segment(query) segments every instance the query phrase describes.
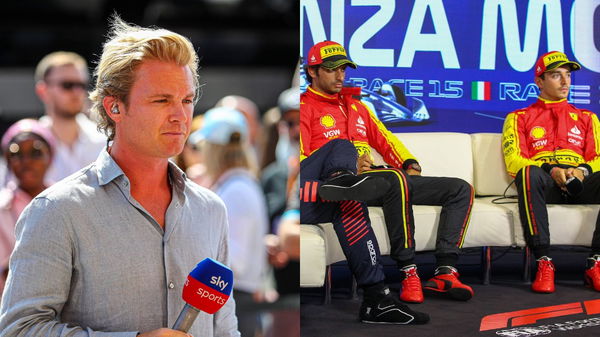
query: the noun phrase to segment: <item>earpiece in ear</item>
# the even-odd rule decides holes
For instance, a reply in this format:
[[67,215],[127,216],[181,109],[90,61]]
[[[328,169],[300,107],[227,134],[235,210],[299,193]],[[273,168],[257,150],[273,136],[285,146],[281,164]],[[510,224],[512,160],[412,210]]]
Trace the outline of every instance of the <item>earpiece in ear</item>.
[[114,114],[119,114],[120,112],[117,104],[114,104],[111,109],[111,112]]

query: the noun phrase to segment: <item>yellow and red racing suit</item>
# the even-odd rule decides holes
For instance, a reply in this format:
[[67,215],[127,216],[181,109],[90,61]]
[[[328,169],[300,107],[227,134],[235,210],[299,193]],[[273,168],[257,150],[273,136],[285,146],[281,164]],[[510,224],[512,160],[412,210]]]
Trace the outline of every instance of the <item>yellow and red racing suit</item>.
[[535,103],[524,109],[517,110],[508,114],[504,124],[502,142],[504,157],[508,173],[514,177],[525,166],[533,165],[547,168],[556,164],[566,165],[575,167],[580,166],[586,167],[590,173],[600,170],[600,124],[597,116],[593,112],[578,108],[568,103],[566,99],[558,101],[550,101],[539,98]]
[[302,160],[331,140],[337,138],[346,139],[352,142],[356,148],[359,156],[371,153],[371,146],[380,153],[387,164],[400,168],[406,163],[416,162],[415,158],[406,148],[377,118],[364,103],[352,96],[360,96],[360,88],[343,88],[341,92],[335,95],[330,95],[316,91],[310,85],[301,97],[300,136],[300,156]]
[[[328,95],[309,87],[300,97],[300,132],[301,178],[304,182],[304,197],[301,201],[301,213],[304,217],[323,214],[323,203],[309,201],[317,192],[318,185],[312,180],[322,172],[323,163],[327,162],[329,168],[339,168],[332,163],[337,158],[330,153],[332,145],[344,143],[352,149],[344,140],[350,141],[357,150],[358,155],[370,155],[372,146],[392,168],[373,168],[362,173],[362,174],[386,180],[391,186],[383,197],[378,200],[374,200],[368,204],[383,207],[390,244],[390,255],[400,266],[412,263],[415,252],[413,204],[434,205],[442,206],[436,243],[436,256],[440,265],[455,265],[467,231],[473,202],[474,189],[466,182],[458,178],[432,177],[406,174],[407,168],[418,161],[405,147],[377,118],[364,103],[353,97],[360,96],[360,88],[343,88],[341,92],[335,95]],[[333,223],[337,233],[343,233],[354,228],[334,219]],[[343,206],[334,210],[338,220],[346,217]],[[345,239],[339,235],[343,247]]]

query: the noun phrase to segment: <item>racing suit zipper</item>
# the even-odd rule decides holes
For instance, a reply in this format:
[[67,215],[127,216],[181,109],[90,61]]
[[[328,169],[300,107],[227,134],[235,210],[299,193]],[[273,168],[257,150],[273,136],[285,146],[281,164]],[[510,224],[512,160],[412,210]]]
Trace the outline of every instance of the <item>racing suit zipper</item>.
[[346,135],[349,141],[350,140],[353,144],[354,142],[354,140],[349,131],[349,120],[348,115],[344,109],[344,106],[342,102],[340,102],[338,106],[340,110],[344,116],[346,120]]

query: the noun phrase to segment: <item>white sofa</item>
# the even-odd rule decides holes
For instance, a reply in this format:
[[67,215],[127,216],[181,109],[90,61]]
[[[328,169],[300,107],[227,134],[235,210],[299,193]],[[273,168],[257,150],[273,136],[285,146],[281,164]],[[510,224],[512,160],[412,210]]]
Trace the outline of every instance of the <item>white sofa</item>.
[[[476,195],[468,228],[463,247],[519,246],[525,248],[525,243],[516,203],[502,204],[495,204],[491,201],[501,195],[513,179],[506,173],[501,150],[501,135],[493,133],[466,134],[462,133],[397,133],[396,135],[418,159],[423,169],[423,175],[436,176],[460,177],[474,186]],[[331,222],[317,225],[301,225],[301,272],[300,279],[301,287],[326,287],[326,303],[329,299],[328,291],[330,276],[329,265],[345,259]],[[552,244],[590,246],[599,205],[549,205],[549,212],[551,239]],[[441,206],[413,206],[415,221],[415,238],[417,251],[430,251],[435,249],[435,240]],[[381,207],[369,207],[371,221],[382,255],[388,255],[391,250]],[[488,259],[484,267],[489,278],[489,250],[483,250]],[[513,184],[508,191],[507,195],[516,195],[516,190]],[[383,163],[380,155],[375,153],[377,164]],[[490,279],[484,279],[484,284]]]

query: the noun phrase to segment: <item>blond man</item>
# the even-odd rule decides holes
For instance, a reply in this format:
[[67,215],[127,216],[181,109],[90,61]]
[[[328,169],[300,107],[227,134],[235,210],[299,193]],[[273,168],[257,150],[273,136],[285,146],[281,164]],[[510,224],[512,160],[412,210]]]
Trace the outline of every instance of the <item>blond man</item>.
[[[95,72],[96,88],[91,94],[92,108],[102,119],[101,125],[112,143],[90,166],[47,190],[33,200],[17,224],[17,244],[10,263],[10,274],[0,310],[0,330],[3,336],[104,336],[181,337],[190,335],[166,328],[173,325],[184,304],[181,295],[187,274],[206,256],[228,265],[227,220],[224,204],[214,194],[193,184],[167,159],[181,151],[189,133],[194,103],[197,99],[198,83],[197,72],[198,58],[190,41],[181,35],[162,29],[148,29],[128,25],[116,17]],[[238,336],[234,302],[230,299],[216,315],[200,314],[189,332],[195,336]]]

